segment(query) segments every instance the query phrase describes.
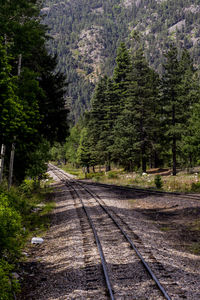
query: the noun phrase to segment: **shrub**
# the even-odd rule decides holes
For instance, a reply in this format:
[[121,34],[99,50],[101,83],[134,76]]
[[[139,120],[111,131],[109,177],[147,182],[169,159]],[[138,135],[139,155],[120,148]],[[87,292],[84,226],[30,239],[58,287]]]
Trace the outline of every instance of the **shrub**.
[[162,179],[160,175],[156,175],[154,181],[155,184],[158,189],[161,189],[163,185]]
[[4,253],[8,257],[17,256],[15,255],[19,252],[20,246],[20,244],[18,238],[22,230],[21,217],[19,213],[12,207],[10,207],[8,199],[8,196],[4,194],[0,194],[0,247],[0,255],[1,257]]
[[118,174],[117,173],[113,171],[109,171],[107,174],[108,179],[117,179],[118,178]]
[[8,300],[13,299],[13,292],[15,292],[19,291],[19,285],[17,281],[13,278],[10,275],[11,272],[13,268],[13,266],[7,263],[5,260],[1,259],[0,260],[0,299],[3,300]]
[[192,191],[196,192],[200,192],[200,182],[196,182],[198,183],[192,183],[191,188]]
[[19,188],[21,192],[25,194],[26,196],[30,197],[33,191],[34,187],[34,181],[32,180],[25,179],[22,183]]

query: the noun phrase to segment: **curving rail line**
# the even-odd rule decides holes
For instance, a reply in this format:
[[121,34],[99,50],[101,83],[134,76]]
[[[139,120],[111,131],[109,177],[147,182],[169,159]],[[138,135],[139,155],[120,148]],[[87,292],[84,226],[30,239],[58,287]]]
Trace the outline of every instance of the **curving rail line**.
[[[160,282],[159,280],[152,270],[139,251],[133,242],[128,235],[121,226],[112,215],[105,206],[100,203],[100,197],[92,192],[87,188],[86,188],[82,182],[78,182],[67,176],[66,173],[57,167],[51,164],[49,164],[50,167],[53,172],[57,171],[56,172],[55,176],[56,175],[59,179],[65,183],[67,178],[72,183],[80,186],[96,200],[98,204],[106,213],[112,220],[121,232],[125,238],[137,255],[141,261],[143,265],[152,278],[163,295],[167,300],[171,300],[171,298]],[[111,281],[108,274],[107,266],[105,258],[101,244],[94,224],[87,209],[84,204],[79,194],[73,185],[68,182],[68,184],[74,191],[78,197],[86,214],[89,221],[91,227],[93,231],[96,242],[100,255],[102,263],[103,270],[109,294],[111,299],[113,300],[115,299],[112,286]]]
[[[113,187],[120,190],[133,191],[138,193],[142,193],[156,195],[165,195],[174,196],[180,198],[194,200],[200,200],[200,195],[198,194],[188,194],[176,192],[171,192],[159,191],[146,188],[146,189],[141,188],[137,187],[121,186],[112,184],[96,183],[97,182],[93,183],[87,182],[87,185],[98,185],[106,188],[110,188]],[[80,183],[85,183],[84,180],[79,180]]]

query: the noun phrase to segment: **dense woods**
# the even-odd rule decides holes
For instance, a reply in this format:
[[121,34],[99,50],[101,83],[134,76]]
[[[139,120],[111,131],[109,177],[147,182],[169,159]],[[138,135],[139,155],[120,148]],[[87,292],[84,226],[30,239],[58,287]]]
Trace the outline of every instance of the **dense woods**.
[[45,16],[44,23],[50,27],[49,32],[53,37],[48,46],[50,53],[58,55],[59,64],[58,69],[66,73],[69,79],[69,101],[72,107],[71,114],[72,119],[76,122],[85,110],[90,108],[90,100],[98,77],[106,75],[110,77],[113,73],[115,62],[116,50],[121,41],[125,41],[129,49],[132,43],[132,36],[134,31],[138,31],[141,38],[141,42],[144,47],[144,54],[147,61],[160,75],[163,74],[164,52],[169,49],[170,42],[174,42],[178,48],[186,48],[190,53],[195,65],[198,66],[200,62],[200,52],[199,48],[200,36],[200,9],[199,0],[177,0],[155,1],[143,0],[139,1],[131,0],[111,0],[107,1],[101,0],[96,1],[88,0],[65,0],[61,2],[57,0],[50,1],[46,0],[43,6],[42,12]]
[[[16,299],[16,294],[19,290],[19,282],[14,274],[21,255],[21,250],[24,246],[30,231],[35,227],[42,226],[37,222],[38,215],[33,215],[34,202],[41,201],[41,195],[36,198],[35,190],[36,184],[46,172],[50,146],[56,141],[61,142],[65,139],[68,129],[66,101],[65,97],[66,91],[66,78],[61,72],[55,71],[57,63],[56,58],[48,53],[45,46],[48,38],[45,25],[41,25],[40,8],[36,0],[14,0],[10,1],[0,1],[0,146],[1,150],[0,165],[0,300]],[[12,182],[20,186],[10,189]],[[14,159],[14,175],[12,180],[12,175],[13,157]],[[31,177],[34,181],[34,185],[32,185]],[[23,181],[26,177],[30,180]],[[9,184],[7,184],[9,175]]]
[[[103,76],[97,84],[91,102],[91,109],[85,113],[84,118],[72,129],[66,144],[66,157],[68,161],[86,167],[88,171],[90,166],[101,165],[106,165],[106,169],[110,170],[111,163],[124,167],[127,171],[140,170],[145,173],[148,167],[159,167],[168,166],[172,168],[174,176],[177,172],[177,167],[191,167],[198,163],[200,158],[199,145],[199,130],[197,123],[200,101],[200,85],[198,73],[187,50],[178,51],[175,45],[171,44],[168,51],[164,54],[163,73],[162,77],[150,67],[146,60],[142,46],[138,46],[136,51],[128,50],[125,43],[121,43],[117,51],[116,64],[112,77]],[[139,44],[136,38],[134,43]]]
[[61,72],[55,72],[56,64],[56,58],[48,54],[45,45],[46,41],[48,37],[46,33],[47,28],[41,24],[40,13],[40,8],[35,0],[29,1],[3,1],[0,5],[0,113],[0,145],[6,145],[6,150],[4,174],[6,175],[12,142],[15,143],[15,169],[14,176],[17,181],[22,181],[26,175],[36,178],[46,170],[45,162],[48,161],[48,151],[51,143],[56,141],[61,142],[65,139],[67,132],[67,116],[68,112],[65,105],[66,80],[64,76]]

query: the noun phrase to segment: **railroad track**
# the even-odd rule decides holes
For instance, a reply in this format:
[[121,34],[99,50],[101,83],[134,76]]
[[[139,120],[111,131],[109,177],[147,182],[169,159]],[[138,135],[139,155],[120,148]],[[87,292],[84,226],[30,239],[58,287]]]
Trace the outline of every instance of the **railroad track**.
[[105,188],[114,188],[120,190],[129,191],[133,191],[140,194],[145,194],[163,196],[171,196],[184,199],[196,200],[200,200],[200,195],[196,194],[189,194],[174,192],[169,192],[153,190],[146,188],[148,189],[144,189],[137,187],[120,186],[112,184],[97,183],[87,182],[87,183],[83,180],[79,180],[79,182],[84,184],[91,185],[101,186]]
[[[182,299],[186,298],[183,291],[180,290],[169,274],[167,274],[162,264],[158,262],[152,254],[150,250],[146,250],[140,238],[134,233],[126,222],[110,208],[108,209],[104,201],[95,193],[82,182],[78,182],[69,177],[65,172],[50,164],[51,169],[60,180],[69,187],[71,193],[75,201],[79,201],[86,215],[93,232],[100,256],[105,280],[110,300],[111,299]],[[95,284],[99,285],[97,272],[93,270],[94,264],[88,267],[88,281],[96,289]],[[145,289],[145,295],[141,296],[139,291]],[[165,287],[170,290],[170,296],[167,292]],[[93,275],[91,279],[91,273],[95,273],[96,279]],[[116,255],[120,252],[120,258]],[[144,281],[147,286],[144,288]],[[151,265],[154,266],[152,270]],[[90,289],[91,285],[87,288]]]

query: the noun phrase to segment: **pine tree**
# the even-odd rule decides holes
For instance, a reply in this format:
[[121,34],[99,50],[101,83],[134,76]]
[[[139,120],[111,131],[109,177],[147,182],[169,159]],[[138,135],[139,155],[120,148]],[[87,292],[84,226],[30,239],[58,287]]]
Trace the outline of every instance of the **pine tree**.
[[91,109],[87,117],[88,120],[87,125],[88,130],[90,137],[92,155],[94,160],[96,159],[98,163],[104,163],[106,159],[105,157],[106,155],[106,149],[104,146],[104,140],[103,133],[108,130],[107,129],[105,123],[106,125],[106,117],[107,113],[106,108],[106,98],[107,82],[108,78],[105,76],[106,77],[100,79],[96,87],[91,103]]
[[132,114],[132,120],[136,135],[135,138],[135,150],[140,153],[141,164],[143,172],[146,172],[147,160],[151,153],[155,145],[154,138],[158,121],[157,117],[156,117],[158,109],[158,90],[157,90],[159,82],[158,77],[154,71],[149,67],[145,59],[144,54],[142,49],[138,49],[133,58],[133,69],[130,75],[130,83],[129,88],[127,92],[127,96],[126,105],[128,109]]
[[81,132],[80,139],[79,148],[78,146],[77,155],[77,163],[83,167],[86,167],[88,173],[90,172],[89,169],[90,166],[94,164],[93,163],[91,157],[91,149],[89,141],[89,137],[88,132],[86,128],[83,128]]
[[21,101],[17,95],[16,78],[10,76],[11,71],[12,67],[9,63],[9,58],[7,55],[7,50],[5,45],[4,47],[0,38],[0,130],[1,134],[0,139],[0,143],[7,143],[13,141],[14,137],[17,133],[21,125],[22,127],[23,108],[21,104]]
[[178,59],[178,52],[175,46],[171,45],[170,49],[166,55],[166,62],[164,65],[165,72],[163,78],[162,88],[163,98],[163,106],[164,116],[163,116],[165,131],[165,136],[167,140],[171,146],[172,156],[173,171],[173,175],[176,175],[177,164],[178,144],[182,140],[182,136],[187,133],[187,122],[189,117],[191,104],[188,95],[191,86],[188,87],[189,73],[191,77],[191,63],[189,63],[188,56],[184,51],[182,59]]

